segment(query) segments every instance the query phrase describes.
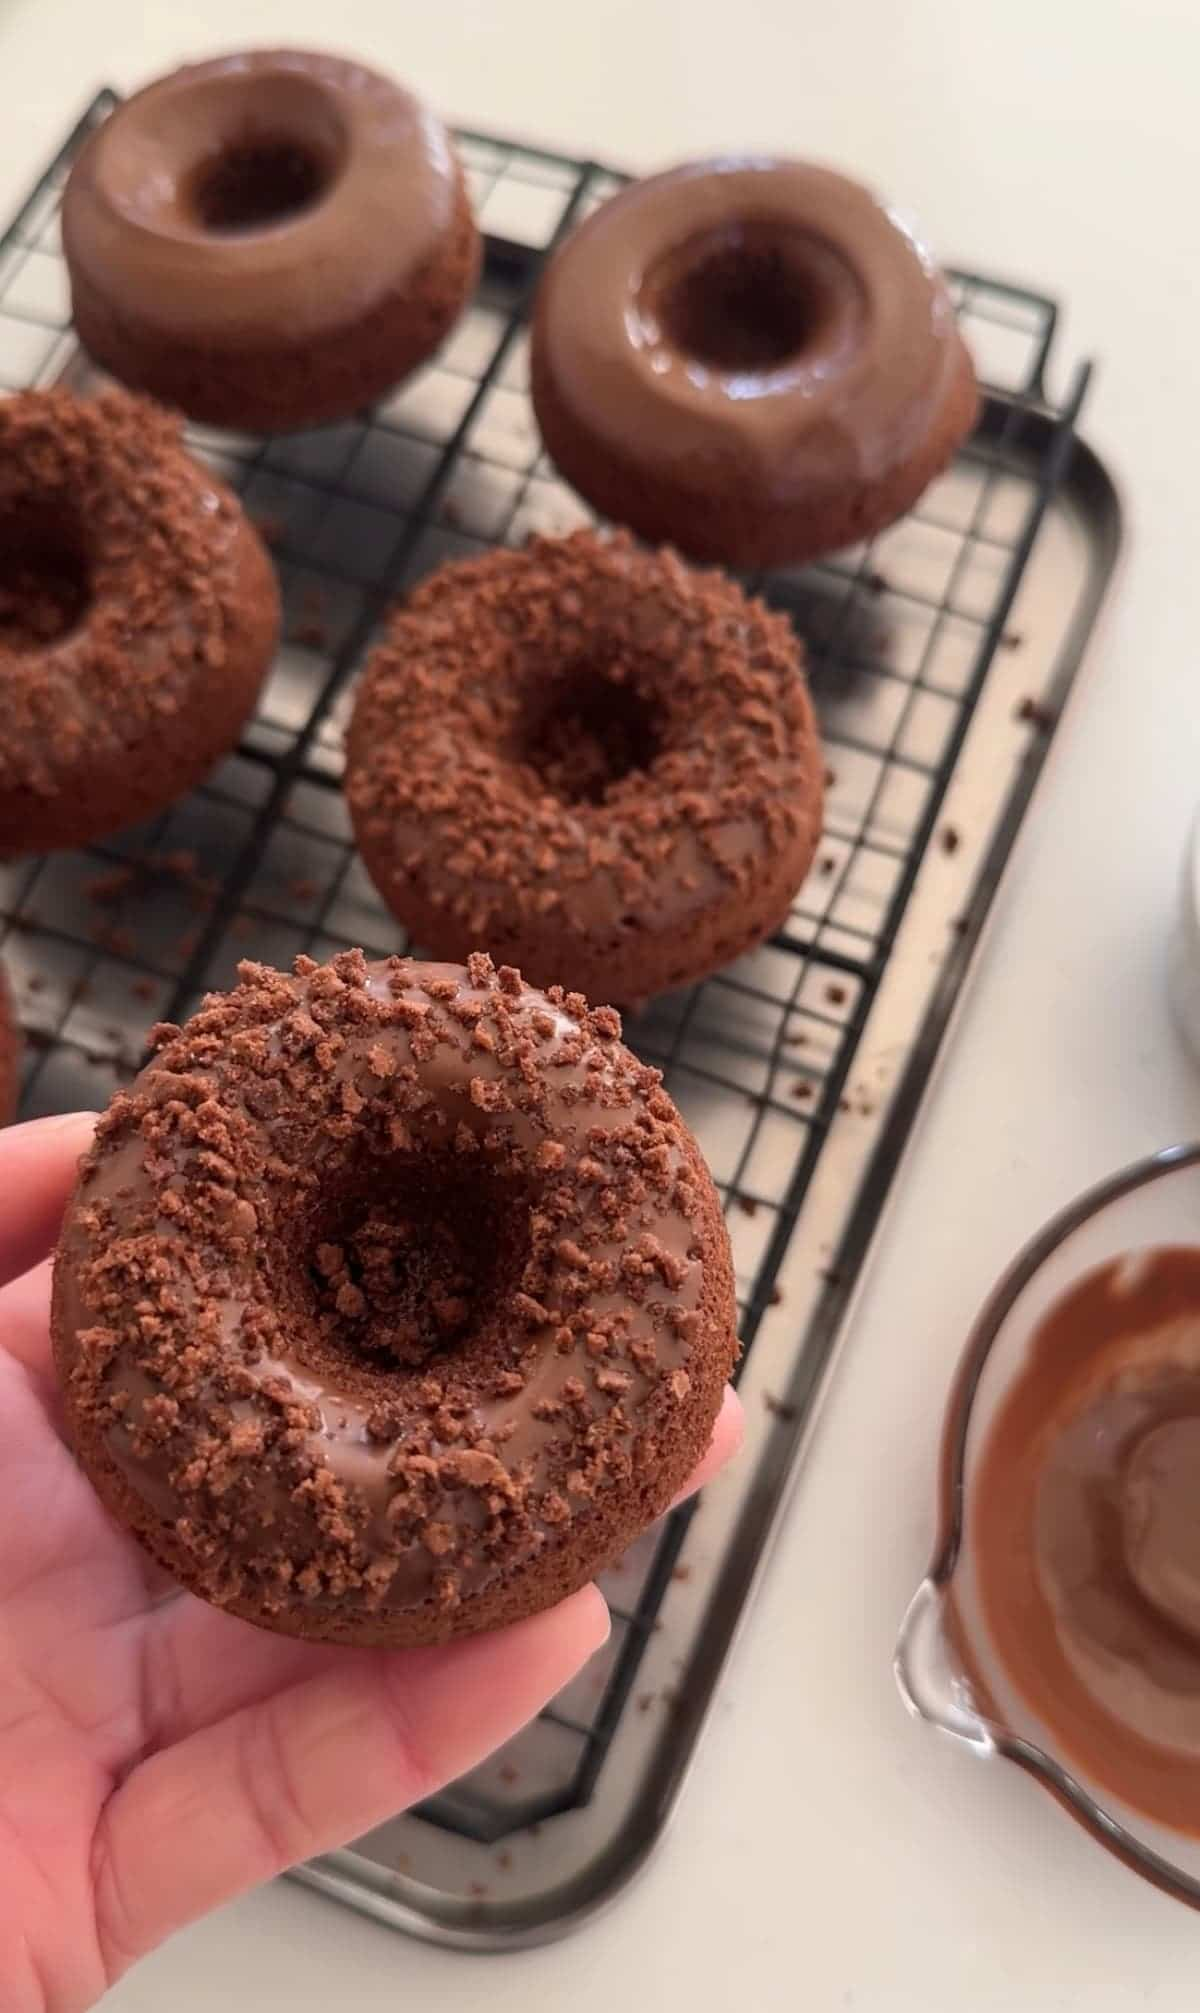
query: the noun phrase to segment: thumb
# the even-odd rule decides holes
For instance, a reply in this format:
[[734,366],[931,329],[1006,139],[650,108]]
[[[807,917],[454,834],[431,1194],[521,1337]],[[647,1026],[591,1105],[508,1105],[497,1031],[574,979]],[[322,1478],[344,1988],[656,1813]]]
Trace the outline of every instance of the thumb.
[[93,1847],[97,1931],[110,1982],[177,1928],[301,1860],[340,1845],[419,1800],[490,1753],[538,1711],[578,1670],[608,1634],[608,1613],[596,1588],[587,1587],[553,1609],[497,1632],[441,1647],[398,1652],[349,1652],[335,1667],[245,1708],[142,1762],[106,1802]]

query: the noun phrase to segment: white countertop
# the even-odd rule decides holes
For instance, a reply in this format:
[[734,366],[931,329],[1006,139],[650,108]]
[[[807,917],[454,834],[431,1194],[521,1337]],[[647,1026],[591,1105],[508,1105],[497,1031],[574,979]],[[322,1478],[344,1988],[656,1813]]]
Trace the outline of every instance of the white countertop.
[[[1200,1088],[1168,1025],[1163,986],[1165,944],[1184,831],[1200,790],[1200,591],[1192,437],[1200,395],[1197,79],[1200,17],[1193,0],[1007,0],[1002,9],[954,0],[873,0],[812,10],[789,0],[519,0],[432,5],[191,0],[157,8],[131,0],[0,0],[0,216],[7,213],[97,83],[128,85],[177,59],[253,39],[340,45],[381,60],[457,118],[638,165],[746,142],[822,156],[863,174],[913,209],[945,257],[1044,286],[1067,303],[1060,353],[1101,358],[1085,430],[1120,478],[1128,511],[1127,562],[1013,861],[937,1090],[926,1109],[808,1467],[674,1828],[652,1866],[603,1919],[563,1945],[521,1957],[466,1959],[411,1943],[284,1882],[183,1934],[113,1995],[116,2013],[197,2013],[210,2007],[383,2010],[403,2004],[598,2013],[612,2002],[692,2013],[727,2009],[1078,2009],[1195,2007],[1200,1921],[1120,1869],[1014,1769],[980,1762],[905,1719],[888,1668],[896,1624],[931,1546],[933,1459],[944,1387],[974,1306],[1025,1236],[1088,1180],[1200,1124]],[[961,1235],[940,1274],[926,1256],[951,1183]]]

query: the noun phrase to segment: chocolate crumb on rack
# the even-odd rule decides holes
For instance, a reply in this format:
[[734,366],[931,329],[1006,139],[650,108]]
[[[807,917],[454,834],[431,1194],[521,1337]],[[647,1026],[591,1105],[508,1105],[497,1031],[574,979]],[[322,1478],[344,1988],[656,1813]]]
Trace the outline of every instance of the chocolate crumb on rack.
[[1020,722],[1030,725],[1043,732],[1048,732],[1056,725],[1057,715],[1052,708],[1030,695],[1023,698],[1018,706],[1016,716]]

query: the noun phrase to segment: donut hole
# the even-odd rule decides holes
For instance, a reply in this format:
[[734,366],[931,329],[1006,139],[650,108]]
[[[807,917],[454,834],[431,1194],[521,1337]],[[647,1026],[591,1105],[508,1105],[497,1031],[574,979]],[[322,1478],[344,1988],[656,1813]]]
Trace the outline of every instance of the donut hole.
[[727,375],[766,373],[780,368],[824,340],[847,307],[858,309],[860,287],[839,255],[825,241],[770,221],[750,220],[696,235],[668,252],[649,269],[639,293],[643,316],[672,348],[706,367]]
[[597,666],[581,666],[558,681],[553,694],[531,707],[523,728],[521,758],[535,771],[544,789],[566,803],[603,803],[616,784],[651,767],[663,745],[662,709],[630,680],[611,676]]
[[184,199],[204,231],[224,236],[258,230],[282,223],[314,207],[328,191],[336,166],[325,152],[304,139],[255,137],[232,142],[198,165]]
[[503,1314],[524,1273],[530,1253],[530,1200],[512,1180],[477,1164],[478,1155],[424,1159],[390,1167],[322,1213],[303,1255],[300,1287],[308,1308],[300,1352],[314,1370],[371,1386],[453,1357],[455,1374],[505,1367],[510,1327]]
[[51,647],[79,628],[92,599],[90,570],[82,528],[68,508],[23,505],[0,509],[0,648],[26,653]]

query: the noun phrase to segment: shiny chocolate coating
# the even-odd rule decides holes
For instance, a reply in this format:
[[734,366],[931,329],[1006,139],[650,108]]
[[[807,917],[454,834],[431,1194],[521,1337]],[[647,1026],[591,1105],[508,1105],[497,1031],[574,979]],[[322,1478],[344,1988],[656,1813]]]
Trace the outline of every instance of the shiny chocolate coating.
[[[63,216],[64,246],[79,272],[119,291],[128,313],[170,332],[182,324],[194,335],[275,339],[284,327],[299,338],[368,310],[416,271],[449,221],[453,206],[453,160],[442,122],[399,86],[360,65],[325,55],[275,51],[227,56],[184,68],[138,92],[94,133],[70,178]],[[323,187],[322,197],[276,224],[241,232],[208,230],[194,193],[201,170],[225,149],[286,141],[295,136],[312,151]]]
[[552,258],[538,294],[533,351],[534,397],[550,453],[583,494],[645,536],[731,563],[800,558],[870,530],[907,506],[914,481],[922,488],[974,416],[974,382],[946,286],[921,242],[859,184],[826,169],[795,161],[736,156],[693,163],[633,184],[589,217]]
[[430,354],[463,304],[478,266],[478,242],[452,142],[442,121],[405,89],[361,64],[318,53],[277,50],[225,56],[183,68],[136,93],[90,137],[71,172],[63,202],[63,237],[79,334],[99,362],[119,376],[216,423],[264,426],[315,423],[362,406]]

